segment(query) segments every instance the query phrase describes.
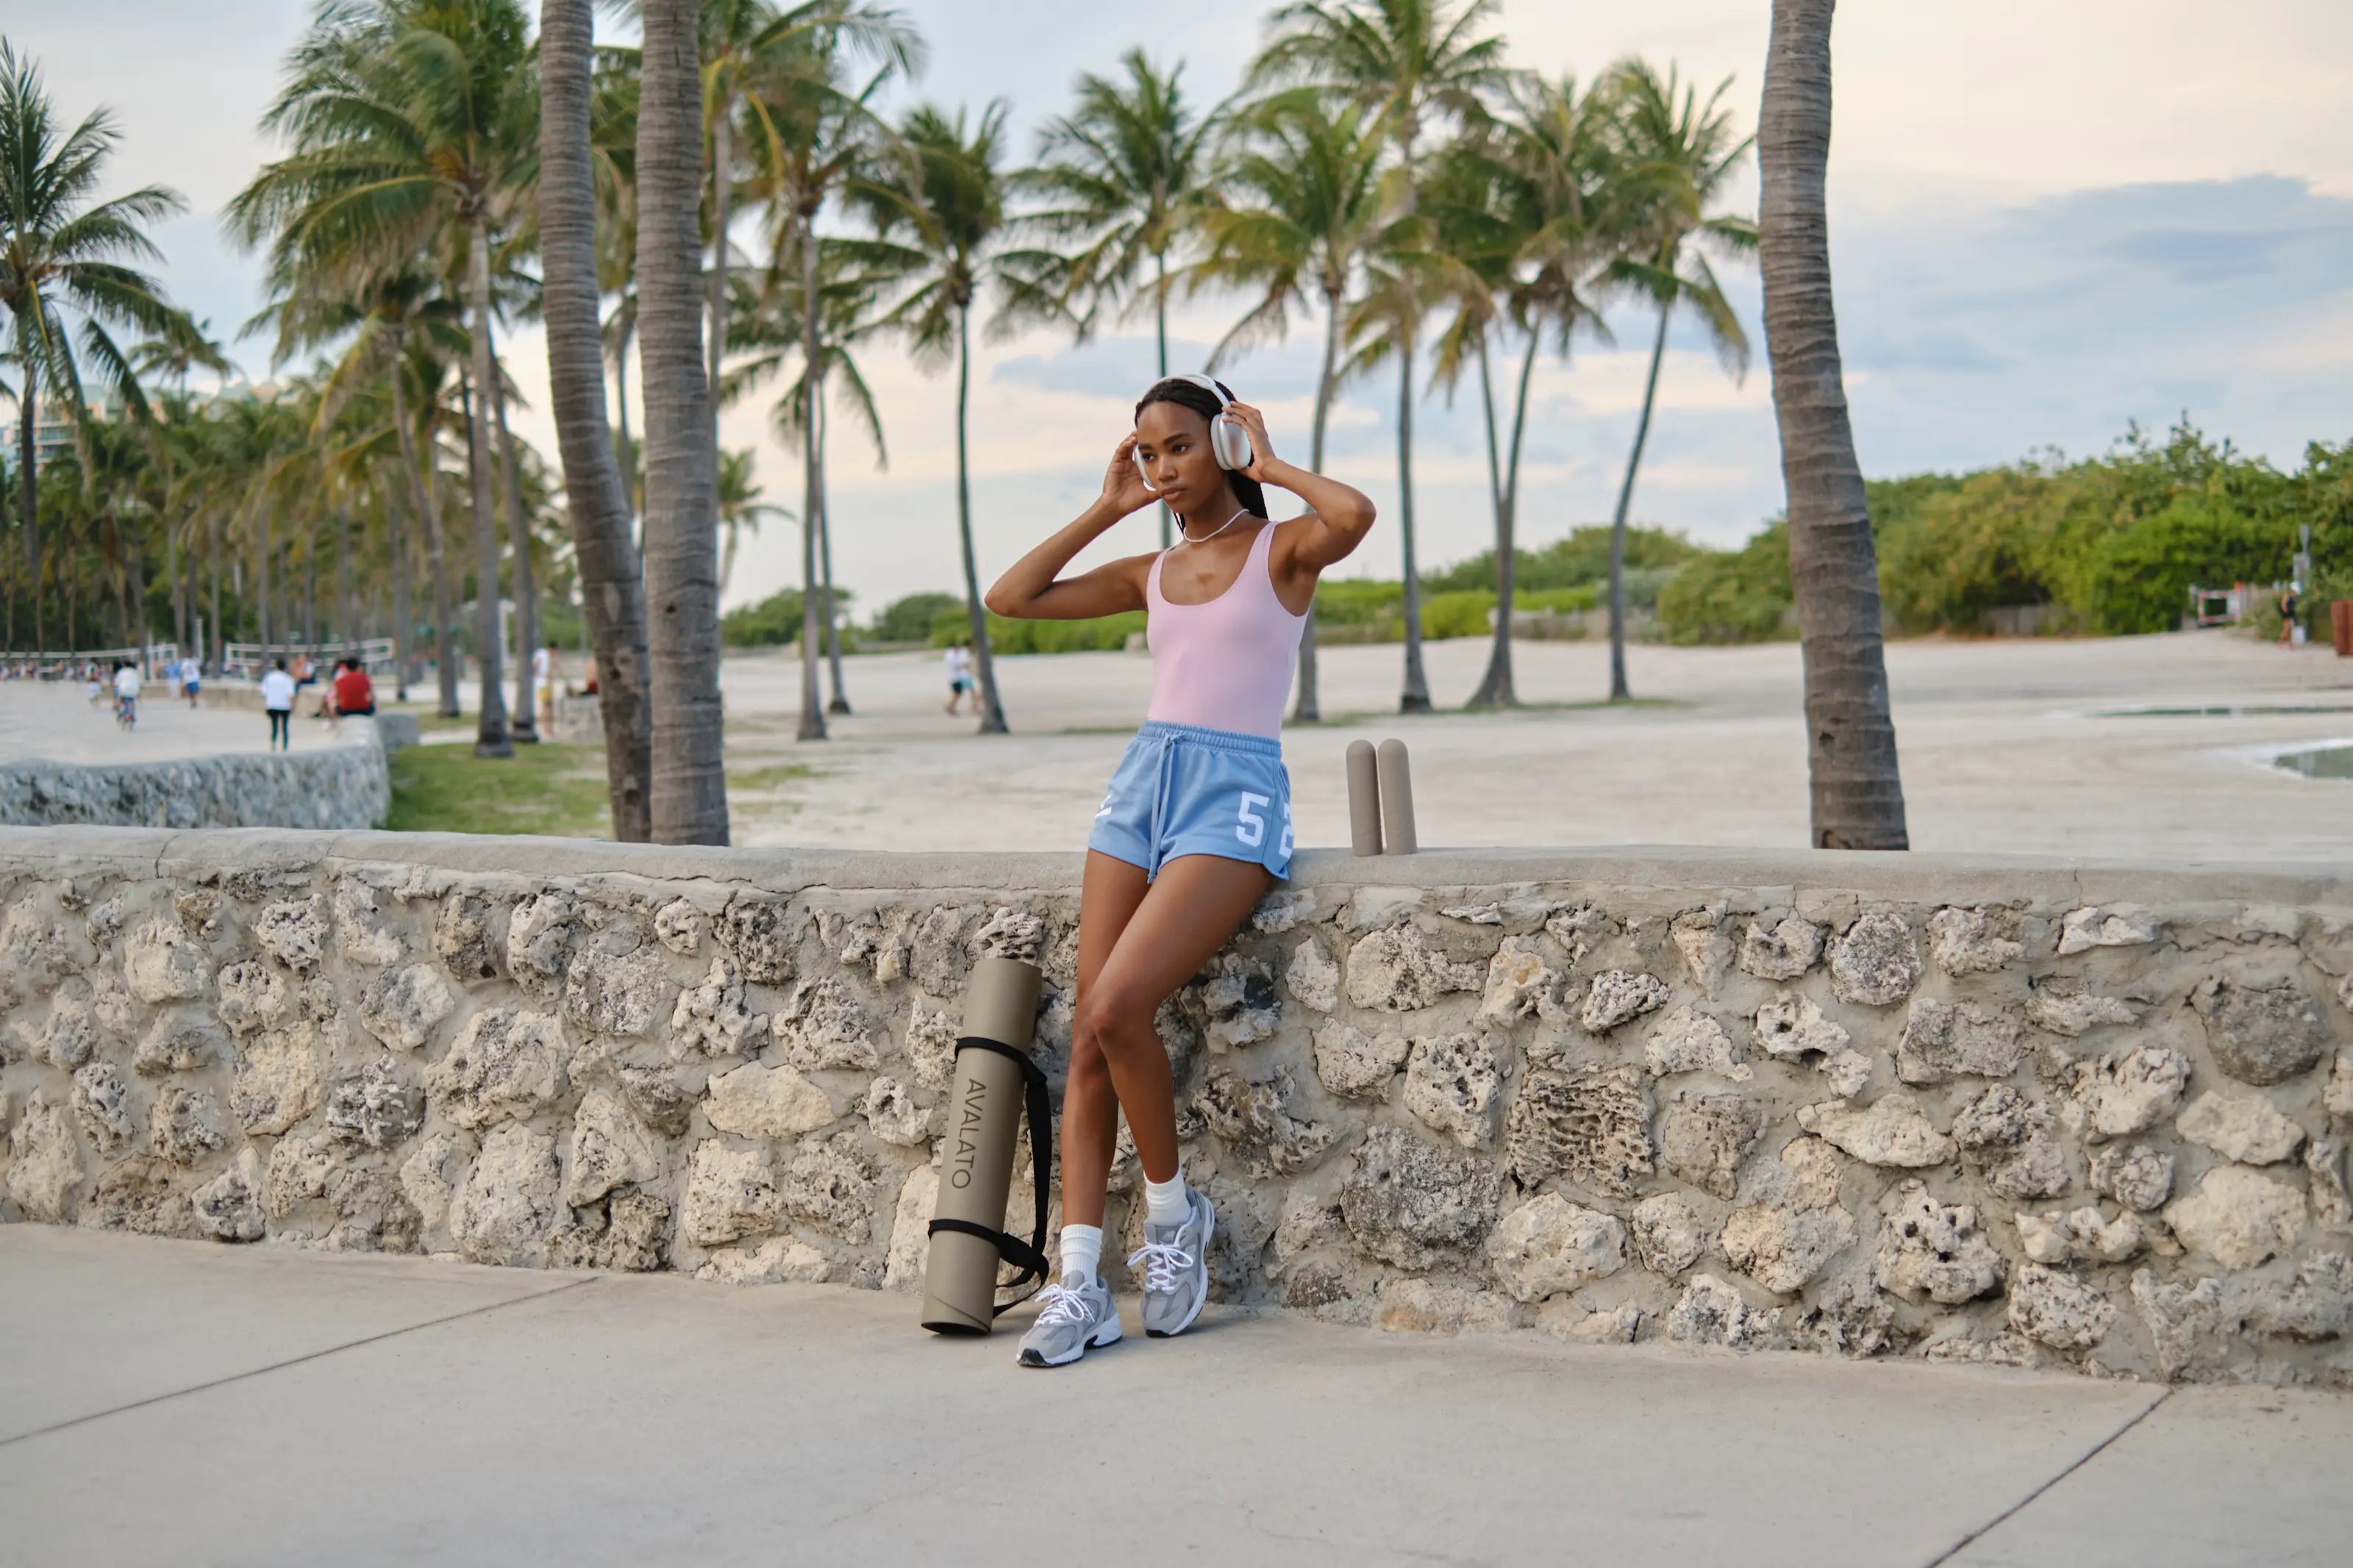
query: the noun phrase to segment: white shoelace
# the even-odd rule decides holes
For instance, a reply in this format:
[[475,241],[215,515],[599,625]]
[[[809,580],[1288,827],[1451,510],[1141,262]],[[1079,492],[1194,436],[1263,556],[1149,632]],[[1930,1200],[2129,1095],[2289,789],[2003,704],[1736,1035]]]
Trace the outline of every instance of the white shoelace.
[[1066,1322],[1084,1322],[1090,1321],[1092,1314],[1082,1289],[1056,1283],[1046,1286],[1039,1294],[1041,1309],[1036,1321],[1040,1324],[1057,1324]]
[[1195,1259],[1176,1242],[1145,1245],[1130,1255],[1126,1260],[1128,1268],[1134,1269],[1141,1264],[1145,1270],[1145,1287],[1147,1292],[1159,1293],[1176,1289],[1177,1271],[1192,1268]]

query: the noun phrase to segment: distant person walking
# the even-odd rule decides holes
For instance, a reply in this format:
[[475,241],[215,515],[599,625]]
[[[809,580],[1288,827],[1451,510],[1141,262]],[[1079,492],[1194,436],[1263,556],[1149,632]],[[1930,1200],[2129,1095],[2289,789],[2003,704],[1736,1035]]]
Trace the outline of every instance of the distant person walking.
[[2279,647],[2293,647],[2300,605],[2300,584],[2292,582],[2282,595],[2278,602],[2283,622],[2278,640]]
[[182,659],[177,671],[178,680],[189,707],[194,710],[198,707],[202,680],[202,667],[198,660],[192,656]]
[[971,652],[961,641],[949,644],[944,653],[944,667],[950,693],[944,710],[951,716],[958,712],[960,703],[965,697],[973,696],[974,710],[977,712],[977,698],[974,694],[973,667]]
[[344,658],[332,682],[332,696],[337,717],[374,716],[375,710],[372,683],[358,658]]
[[296,682],[287,671],[286,661],[281,658],[274,661],[273,668],[265,673],[259,684],[263,706],[269,719],[270,748],[280,750],[290,750],[290,717],[296,696]]

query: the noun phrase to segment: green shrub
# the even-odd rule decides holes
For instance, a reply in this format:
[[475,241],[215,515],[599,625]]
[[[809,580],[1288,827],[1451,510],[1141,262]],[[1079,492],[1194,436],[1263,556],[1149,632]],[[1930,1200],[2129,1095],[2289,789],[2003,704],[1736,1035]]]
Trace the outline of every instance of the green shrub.
[[1515,587],[1514,601],[1515,611],[1559,614],[1573,614],[1589,611],[1599,606],[1605,585],[1589,584],[1573,587],[1521,592]]
[[1497,601],[1493,590],[1460,590],[1426,595],[1422,601],[1420,619],[1423,637],[1436,639],[1488,636],[1492,630],[1490,618]]
[[[1117,651],[1124,647],[1129,635],[1145,629],[1145,613],[1137,610],[1091,620],[1018,620],[988,614],[986,622],[992,652],[1002,655],[1088,651]],[[936,648],[970,638],[969,622],[963,605],[959,602],[934,614],[929,644]]]
[[892,602],[879,611],[867,631],[874,640],[883,642],[916,642],[929,639],[935,621],[943,611],[953,611],[960,619],[964,613],[964,601],[957,595],[937,592],[908,595]]
[[1683,645],[1749,643],[1786,637],[1785,617],[1792,603],[1788,574],[1786,525],[1777,521],[1737,552],[1708,552],[1684,565],[1658,593],[1656,604],[1661,633],[1669,643]]
[[2180,623],[2190,585],[2240,581],[2265,582],[2284,576],[2288,563],[2275,528],[2237,510],[2220,498],[2185,495],[2102,536],[2094,546],[2085,576],[2094,630],[2112,635],[2171,630]]
[[1403,585],[1401,582],[1357,579],[1343,579],[1320,582],[1315,595],[1314,611],[1318,626],[1367,626],[1401,614]]
[[[1520,592],[1570,588],[1607,581],[1611,531],[1608,525],[1587,525],[1538,550],[1515,552],[1515,601]],[[1707,552],[1678,533],[1658,528],[1632,525],[1627,531],[1624,561],[1626,570],[1668,573]],[[1495,553],[1491,550],[1423,578],[1426,589],[1440,592],[1495,586]]]
[[721,619],[722,642],[729,647],[748,647],[782,646],[797,643],[803,618],[802,595],[797,588],[787,588],[764,600],[726,613]]

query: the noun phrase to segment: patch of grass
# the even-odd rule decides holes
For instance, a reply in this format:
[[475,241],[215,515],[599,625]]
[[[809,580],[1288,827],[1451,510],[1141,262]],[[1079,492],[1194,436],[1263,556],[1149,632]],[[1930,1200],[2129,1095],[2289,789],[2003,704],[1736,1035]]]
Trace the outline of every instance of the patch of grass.
[[431,702],[413,702],[409,704],[385,703],[381,706],[387,711],[406,713],[416,717],[421,732],[471,731],[478,728],[478,716],[467,714],[453,718],[439,715]]
[[751,792],[776,789],[787,784],[815,776],[817,770],[809,764],[792,763],[729,772],[726,776],[729,789]]
[[601,748],[544,742],[534,746],[518,746],[512,759],[480,759],[458,744],[406,747],[388,760],[393,800],[385,826],[393,830],[610,838],[609,805]]

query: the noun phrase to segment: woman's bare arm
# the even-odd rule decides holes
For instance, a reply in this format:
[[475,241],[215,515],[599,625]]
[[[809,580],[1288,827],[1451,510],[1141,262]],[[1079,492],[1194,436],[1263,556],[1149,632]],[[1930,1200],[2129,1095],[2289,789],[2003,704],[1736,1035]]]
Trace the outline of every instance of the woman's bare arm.
[[1081,516],[1024,555],[1002,574],[983,597],[987,610],[1004,616],[1029,619],[1087,619],[1145,607],[1144,580],[1151,556],[1124,557],[1066,580],[1058,575],[1081,551],[1124,518],[1152,503],[1133,458],[1135,438],[1132,433],[1120,443],[1107,469],[1103,493]]
[[1288,559],[1280,563],[1289,574],[1311,578],[1350,554],[1365,538],[1376,520],[1376,510],[1369,498],[1352,487],[1275,457],[1261,412],[1253,406],[1235,402],[1228,411],[1242,422],[1252,441],[1254,461],[1242,471],[1261,484],[1289,490],[1308,506],[1309,514],[1287,523],[1278,541]]

